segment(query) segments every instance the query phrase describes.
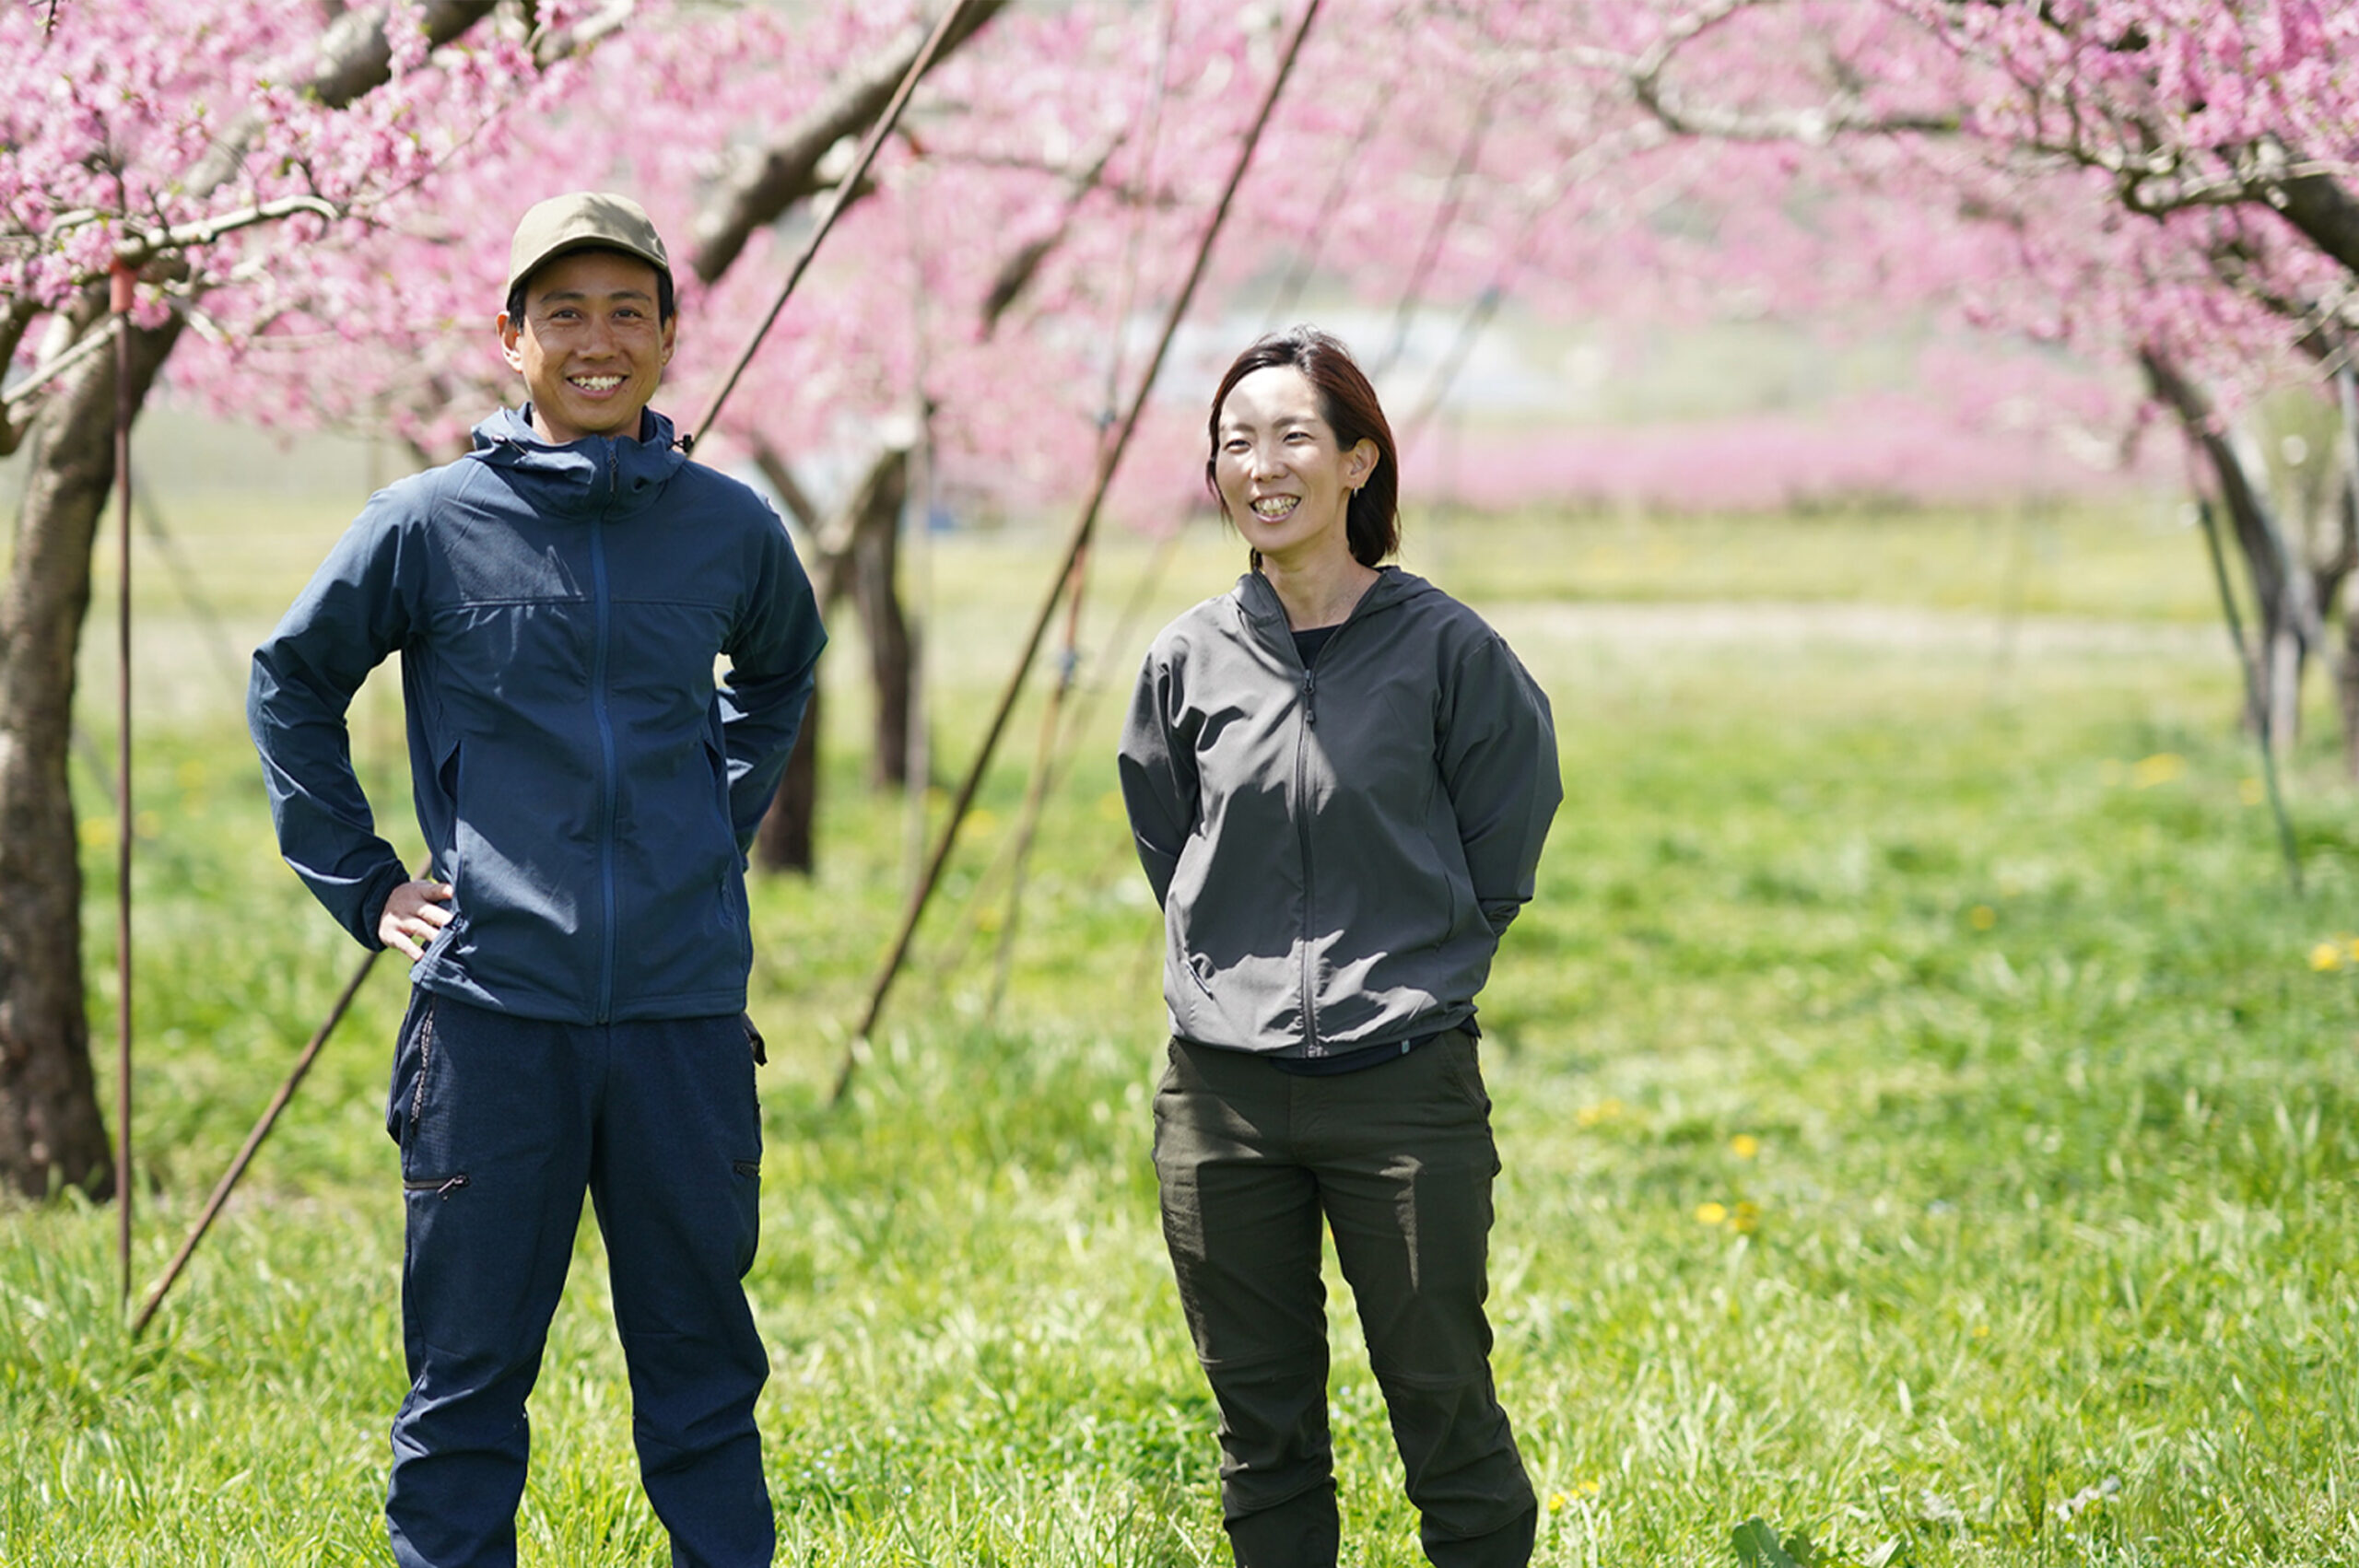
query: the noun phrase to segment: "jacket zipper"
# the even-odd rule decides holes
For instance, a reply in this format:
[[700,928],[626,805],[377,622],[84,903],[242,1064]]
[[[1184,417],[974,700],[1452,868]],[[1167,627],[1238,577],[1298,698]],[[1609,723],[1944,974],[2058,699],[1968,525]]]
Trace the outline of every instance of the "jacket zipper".
[[608,493],[591,523],[592,568],[595,605],[592,703],[601,747],[602,767],[600,796],[600,878],[603,918],[599,980],[593,1022],[606,1024],[611,1017],[616,942],[616,894],[615,877],[615,845],[617,800],[616,747],[607,701],[607,680],[611,627],[611,607],[604,541],[605,520],[618,488],[617,446],[610,438],[605,443]]
[[[1303,872],[1303,906],[1300,939],[1302,1005],[1307,1052],[1312,1057],[1322,1056],[1318,1024],[1312,932],[1316,882],[1309,814],[1306,809],[1308,750],[1310,731],[1317,725],[1315,665],[1344,629],[1340,625],[1304,668],[1300,686],[1305,719],[1297,733],[1297,763],[1294,788],[1298,843]],[[1287,634],[1288,646],[1293,647],[1291,632]]]
[[[1316,876],[1308,812],[1303,808],[1307,794],[1307,773],[1309,733],[1317,725],[1315,665],[1325,659],[1334,643],[1360,616],[1369,601],[1365,593],[1307,664],[1303,664],[1299,690],[1303,706],[1303,724],[1298,730],[1294,790],[1295,812],[1304,887],[1301,934],[1301,998],[1307,1051],[1312,1057],[1323,1055],[1318,1024],[1312,932]],[[1290,628],[1281,634],[1288,652],[1296,649]]]

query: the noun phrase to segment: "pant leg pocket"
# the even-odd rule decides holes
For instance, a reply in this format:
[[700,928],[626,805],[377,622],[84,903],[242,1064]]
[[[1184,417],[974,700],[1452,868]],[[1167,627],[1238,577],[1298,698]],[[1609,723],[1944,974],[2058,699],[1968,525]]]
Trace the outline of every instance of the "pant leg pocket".
[[1450,1029],[1424,1047],[1436,1053],[1441,1065],[1443,1081],[1472,1107],[1487,1117],[1493,1107],[1480,1069],[1479,1047],[1475,1038],[1461,1029]]
[[[460,1025],[461,1017],[446,1018],[429,992],[417,1011],[416,1026],[405,1030],[389,1118],[395,1130],[405,1188],[414,1195],[423,1191],[446,1199],[470,1184],[467,1166],[470,1147],[479,1156],[480,1147],[465,1143],[460,1111],[461,1090],[453,1059],[453,1046],[479,1049],[481,1042],[470,1036],[454,1041],[447,1025]],[[471,1118],[480,1125],[488,1114],[479,1106]]]

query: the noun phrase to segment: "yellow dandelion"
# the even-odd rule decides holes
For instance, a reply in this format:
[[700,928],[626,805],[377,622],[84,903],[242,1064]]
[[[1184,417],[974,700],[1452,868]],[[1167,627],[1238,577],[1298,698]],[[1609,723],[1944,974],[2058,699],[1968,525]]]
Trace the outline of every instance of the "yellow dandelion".
[[1989,930],[1996,925],[1998,917],[1994,908],[1985,904],[1978,904],[1970,908],[1967,918],[1970,924],[1978,930]]
[[2134,788],[2143,790],[2173,782],[2183,777],[2186,767],[2184,757],[2173,753],[2158,753],[2140,760],[2131,769],[2130,780]]
[[1992,1331],[1988,1324],[1978,1323],[1972,1327],[1970,1331],[1971,1337],[1977,1340],[1986,1340],[1989,1338]]
[[207,775],[205,762],[201,759],[192,758],[180,763],[175,771],[176,780],[184,791],[194,791],[202,788],[206,782]]
[[1729,1139],[1729,1150],[1733,1156],[1741,1160],[1752,1160],[1758,1154],[1761,1146],[1758,1138],[1748,1133],[1736,1133]]
[[1579,1107],[1576,1113],[1577,1126],[1589,1128],[1616,1119],[1622,1115],[1625,1106],[1616,1099],[1608,1099]]
[[1127,813],[1123,800],[1119,790],[1107,790],[1099,796],[1096,804],[1097,813],[1101,819],[1111,822],[1121,822]]
[[1563,1492],[1553,1492],[1548,1498],[1548,1511],[1553,1515],[1561,1513],[1568,1502],[1567,1496]]
[[2328,972],[2340,969],[2345,964],[2345,949],[2334,942],[2325,942],[2313,946],[2309,954],[2309,963],[2314,971]]
[[1725,1223],[1730,1218],[1730,1211],[1726,1205],[1717,1200],[1708,1200],[1698,1205],[1694,1211],[1696,1219],[1701,1223],[1716,1226]]
[[1579,1482],[1576,1489],[1581,1495],[1592,1497],[1599,1495],[1602,1491],[1602,1481],[1594,1477],[1585,1479]]
[[85,848],[102,848],[115,842],[118,829],[115,817],[110,815],[85,817],[78,825],[78,837]]
[[2263,782],[2259,777],[2248,777],[2239,781],[2238,794],[2241,803],[2248,807],[2261,804],[2266,797]]

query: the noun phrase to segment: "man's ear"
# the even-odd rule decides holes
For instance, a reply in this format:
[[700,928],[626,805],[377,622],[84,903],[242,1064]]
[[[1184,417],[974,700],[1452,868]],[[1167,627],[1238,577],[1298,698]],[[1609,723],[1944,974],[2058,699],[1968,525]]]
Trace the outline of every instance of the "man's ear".
[[496,331],[501,345],[503,357],[511,369],[521,373],[523,369],[523,360],[521,349],[522,322],[513,319],[503,310],[496,318]]

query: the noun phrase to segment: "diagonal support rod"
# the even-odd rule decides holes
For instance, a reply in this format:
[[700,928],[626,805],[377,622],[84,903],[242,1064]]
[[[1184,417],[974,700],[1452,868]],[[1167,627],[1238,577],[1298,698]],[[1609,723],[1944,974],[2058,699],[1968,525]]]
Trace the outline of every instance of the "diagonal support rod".
[[973,762],[961,785],[922,876],[913,888],[896,935],[874,983],[862,1018],[845,1045],[830,1096],[830,1105],[840,1103],[848,1090],[860,1055],[876,1024],[892,985],[905,961],[917,925],[932,895],[1069,580],[1087,548],[1100,508],[1141,417],[1146,400],[1208,265],[1213,248],[1317,14],[1321,0],[1308,0],[1198,246],[1187,278],[1173,300],[1155,350],[1138,381],[1130,404],[1113,439],[1102,451],[1094,483],[1073,528],[1068,544]]

